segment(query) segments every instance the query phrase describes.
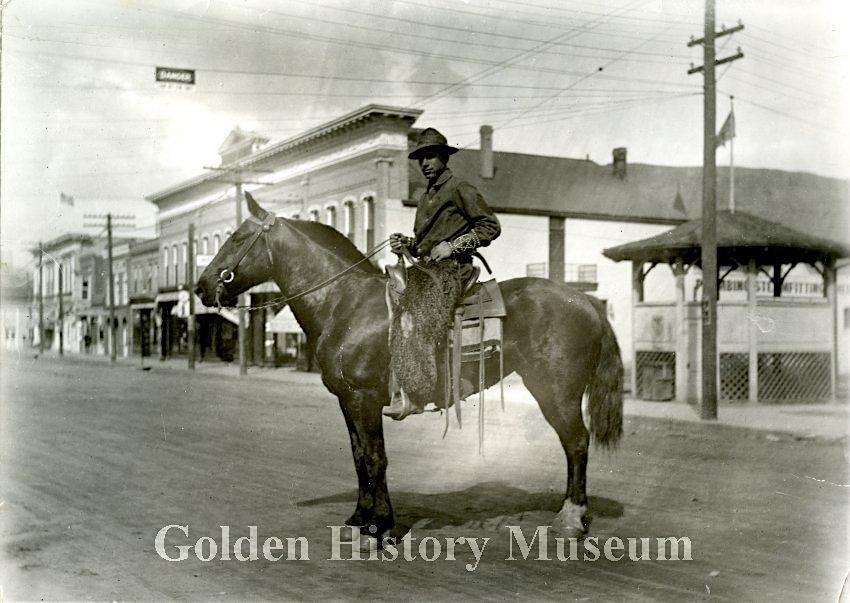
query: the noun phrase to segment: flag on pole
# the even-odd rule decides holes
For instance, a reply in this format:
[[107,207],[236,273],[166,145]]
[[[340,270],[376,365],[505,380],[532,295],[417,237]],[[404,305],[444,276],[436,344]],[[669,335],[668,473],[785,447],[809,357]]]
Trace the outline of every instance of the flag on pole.
[[734,109],[732,108],[717,135],[716,140],[716,146],[725,146],[726,142],[731,141],[735,136],[735,122]]
[[60,192],[60,203],[62,204],[66,204],[72,207],[74,206],[74,197],[70,195],[68,195],[64,194],[66,193]]

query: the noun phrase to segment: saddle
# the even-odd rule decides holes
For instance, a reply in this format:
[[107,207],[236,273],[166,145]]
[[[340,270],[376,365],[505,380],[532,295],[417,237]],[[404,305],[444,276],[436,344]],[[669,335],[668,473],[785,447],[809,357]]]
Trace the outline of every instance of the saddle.
[[[504,410],[504,391],[501,382],[503,375],[503,321],[506,311],[501,291],[495,279],[479,283],[480,268],[475,268],[464,284],[460,303],[455,307],[453,324],[446,335],[446,350],[444,367],[445,399],[444,408],[454,405],[458,425],[462,426],[460,401],[474,391],[471,383],[462,381],[461,375],[463,366],[477,364],[479,400],[479,451],[483,441],[484,401],[484,390],[487,378],[486,364],[498,356],[501,402]],[[388,310],[391,318],[393,311],[406,287],[406,267],[401,263],[384,268],[389,277],[386,290]],[[390,385],[390,397],[397,395],[406,396],[395,378],[391,374]],[[447,411],[444,437],[449,425],[449,415]]]

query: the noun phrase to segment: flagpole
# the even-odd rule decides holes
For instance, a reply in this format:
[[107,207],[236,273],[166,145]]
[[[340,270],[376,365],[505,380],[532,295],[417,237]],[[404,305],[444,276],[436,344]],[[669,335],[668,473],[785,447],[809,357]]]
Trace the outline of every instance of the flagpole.
[[[729,176],[730,180],[729,189],[729,205],[730,213],[735,213],[735,189],[734,166],[734,131],[730,141],[730,163]],[[734,108],[733,106],[734,96],[730,94],[730,113],[733,114]]]

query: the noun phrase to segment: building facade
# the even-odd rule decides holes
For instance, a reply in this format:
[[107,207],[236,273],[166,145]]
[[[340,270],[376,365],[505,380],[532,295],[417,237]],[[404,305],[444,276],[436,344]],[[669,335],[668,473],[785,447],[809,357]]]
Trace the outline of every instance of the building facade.
[[158,238],[129,244],[129,299],[130,317],[132,328],[131,353],[151,356],[158,345],[160,331],[157,326],[155,301],[158,289],[160,247]]
[[[64,351],[78,352],[84,349],[83,340],[85,329],[80,313],[90,301],[87,297],[89,293],[88,283],[95,278],[85,271],[86,262],[84,258],[97,253],[96,245],[92,238],[85,234],[69,233],[51,240],[32,250],[36,263],[41,256],[41,267],[34,270],[32,282],[33,288],[32,297],[33,345],[55,350],[59,350],[61,330]],[[43,310],[43,333],[38,330],[40,306]],[[60,294],[62,299],[62,313],[60,317]],[[41,304],[37,303],[41,292]]]
[[[159,207],[158,228],[160,250],[158,310],[162,323],[160,337],[163,356],[186,353],[186,327],[179,308],[181,291],[188,293],[186,274],[189,224],[193,222],[200,269],[236,227],[236,182],[253,181],[244,185],[264,206],[281,216],[326,222],[345,234],[364,252],[402,225],[406,213],[402,203],[408,189],[407,147],[411,124],[422,111],[371,105],[295,137],[272,144],[256,135],[235,130],[219,150],[223,162],[220,168],[146,197]],[[276,364],[297,359],[309,360],[310,355],[288,308],[275,314],[260,306],[280,294],[274,284],[264,284],[249,291],[247,302],[258,309],[249,312],[247,353],[250,364]],[[208,355],[229,361],[235,356],[237,334],[235,313],[206,308],[196,300],[198,348],[202,359]],[[242,217],[248,216],[242,198]]]

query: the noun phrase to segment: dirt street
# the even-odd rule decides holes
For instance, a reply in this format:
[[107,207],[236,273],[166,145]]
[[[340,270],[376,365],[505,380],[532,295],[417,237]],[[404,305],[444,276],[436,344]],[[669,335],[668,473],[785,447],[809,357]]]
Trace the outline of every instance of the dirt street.
[[[534,406],[512,400],[503,414],[494,395],[489,396],[484,456],[478,457],[474,405],[467,408],[462,432],[454,426],[442,441],[442,417],[434,413],[386,425],[389,459],[389,482],[399,524],[418,541],[430,536],[443,544],[442,555],[434,561],[415,560],[331,561],[331,525],[340,525],[355,507],[356,483],[344,421],[333,397],[317,386],[221,377],[67,361],[5,358],[2,370],[2,597],[8,599],[207,599],[520,597],[524,599],[609,599],[614,598],[835,600],[847,570],[848,496],[845,443],[707,425],[630,417],[622,444],[613,452],[591,449],[589,477],[591,536],[627,538],[689,537],[693,561],[560,560],[534,558],[509,560],[509,526],[520,526],[530,538],[537,526],[548,524],[560,505],[565,482],[565,461],[555,435]],[[198,560],[192,550],[186,561],[168,562],[155,552],[156,532],[170,524],[187,526],[189,537],[169,531],[169,554],[205,535],[220,542],[222,526],[229,526],[231,543],[257,525],[260,549],[265,538],[307,538],[310,560],[254,560]],[[465,567],[476,560],[469,546],[457,544],[454,561],[446,558],[445,542],[460,537],[490,539],[474,572]]]

